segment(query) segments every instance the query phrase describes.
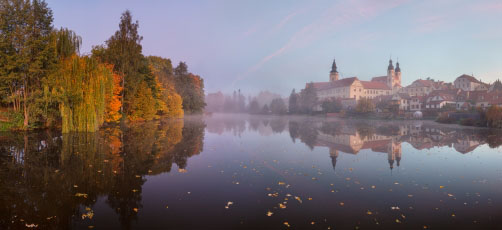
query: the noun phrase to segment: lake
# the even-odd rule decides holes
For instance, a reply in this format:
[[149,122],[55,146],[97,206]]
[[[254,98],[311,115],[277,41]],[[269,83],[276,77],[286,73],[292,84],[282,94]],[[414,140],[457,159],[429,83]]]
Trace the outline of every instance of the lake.
[[95,133],[76,133],[64,134],[48,131],[24,133],[0,133],[0,229],[36,228],[45,229],[344,229],[474,229],[502,229],[502,133],[496,130],[440,125],[431,121],[383,121],[341,120],[334,118],[274,116],[216,115],[157,121],[120,127],[106,127]]

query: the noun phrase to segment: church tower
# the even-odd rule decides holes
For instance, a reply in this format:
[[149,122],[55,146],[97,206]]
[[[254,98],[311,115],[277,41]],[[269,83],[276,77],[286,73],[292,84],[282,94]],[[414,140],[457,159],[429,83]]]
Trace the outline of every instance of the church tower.
[[395,77],[395,72],[394,67],[392,61],[392,59],[390,59],[389,62],[389,64],[387,72],[387,85],[392,89],[394,85]]
[[395,76],[395,84],[401,85],[401,72],[398,60],[396,63]]
[[332,68],[330,72],[330,78],[329,76],[330,82],[333,82],[339,80],[339,73],[338,73],[336,64],[335,59],[333,61]]

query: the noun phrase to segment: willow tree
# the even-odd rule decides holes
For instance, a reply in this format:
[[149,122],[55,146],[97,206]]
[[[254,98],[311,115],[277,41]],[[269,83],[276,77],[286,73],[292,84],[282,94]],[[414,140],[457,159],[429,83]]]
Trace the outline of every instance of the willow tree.
[[63,60],[62,61],[58,70],[52,77],[50,82],[52,95],[58,99],[59,105],[59,109],[62,120],[62,131],[65,133],[72,131],[89,132],[95,132],[105,121],[106,99],[108,97],[113,96],[114,80],[113,70],[111,66],[104,64],[93,58],[85,56],[72,55],[72,56]]

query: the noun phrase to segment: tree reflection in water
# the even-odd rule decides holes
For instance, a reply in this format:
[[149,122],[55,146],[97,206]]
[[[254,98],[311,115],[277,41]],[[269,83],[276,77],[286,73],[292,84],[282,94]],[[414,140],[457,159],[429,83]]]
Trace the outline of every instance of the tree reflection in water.
[[0,188],[0,228],[22,228],[35,222],[40,229],[63,228],[70,228],[72,221],[80,219],[87,210],[81,207],[91,207],[100,196],[107,196],[106,202],[118,215],[123,228],[130,228],[141,205],[142,186],[146,180],[144,176],[170,172],[173,162],[181,169],[186,167],[188,158],[202,152],[205,123],[200,119],[186,123],[182,120],[170,120],[131,125],[121,129],[117,127],[107,127],[95,133],[71,133],[63,135],[49,131],[33,133],[0,133]]

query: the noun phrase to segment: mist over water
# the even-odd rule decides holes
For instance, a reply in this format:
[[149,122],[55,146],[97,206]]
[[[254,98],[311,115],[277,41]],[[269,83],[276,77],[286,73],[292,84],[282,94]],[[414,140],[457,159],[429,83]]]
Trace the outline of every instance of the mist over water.
[[107,127],[96,133],[72,133],[63,135],[47,131],[23,133],[0,133],[0,228],[24,228],[33,224],[43,229],[58,228],[71,228],[86,229],[90,226],[98,229],[143,228],[234,229],[285,228],[302,229],[375,228],[394,229],[427,228],[501,228],[502,197],[500,193],[502,156],[500,132],[495,130],[440,125],[427,121],[380,121],[344,120],[297,116],[259,116],[239,114],[227,115],[216,114],[209,116],[141,123],[123,128]]

